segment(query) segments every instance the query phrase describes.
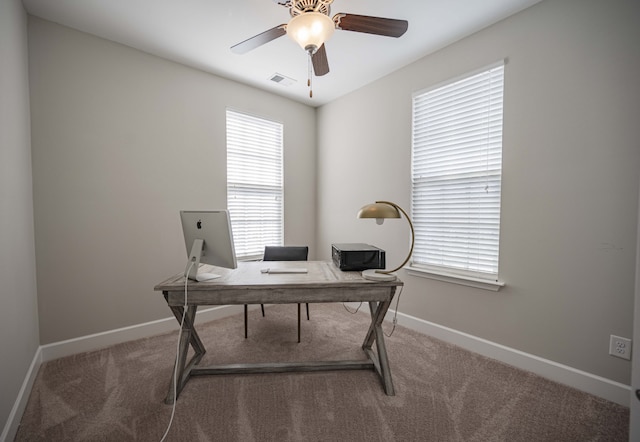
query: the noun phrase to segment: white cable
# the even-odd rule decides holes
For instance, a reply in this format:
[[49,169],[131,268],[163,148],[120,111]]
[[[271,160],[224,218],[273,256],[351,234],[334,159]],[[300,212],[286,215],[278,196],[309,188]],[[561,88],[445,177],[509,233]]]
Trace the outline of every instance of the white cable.
[[[184,297],[183,313],[182,315],[176,348],[176,359],[175,361],[173,379],[174,377],[173,388],[173,402],[171,416],[169,421],[168,426],[164,434],[161,439],[161,442],[163,442],[167,436],[170,430],[174,418],[177,400],[177,386],[178,370],[179,348],[181,339],[181,335],[186,315],[187,310],[188,282],[188,276],[185,276]],[[185,275],[189,275],[190,271],[192,267],[195,263],[195,261],[192,261],[190,266]]]

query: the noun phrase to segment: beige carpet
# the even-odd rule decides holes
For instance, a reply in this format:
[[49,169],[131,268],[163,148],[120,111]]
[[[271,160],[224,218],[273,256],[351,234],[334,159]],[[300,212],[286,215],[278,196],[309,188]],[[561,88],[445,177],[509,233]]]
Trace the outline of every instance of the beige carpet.
[[[183,441],[628,441],[628,409],[400,327],[386,340],[397,396],[386,396],[374,371],[212,376],[191,378],[177,402],[177,409],[168,440]],[[160,441],[171,415],[171,407],[163,403],[172,370],[177,332],[48,362],[39,370],[16,440],[21,441]],[[250,313],[249,338],[245,341],[241,314],[198,327],[208,351],[200,365],[237,362],[301,360],[329,360],[364,357],[359,347],[368,326],[368,313],[349,314],[341,304],[310,305],[311,321],[303,320],[302,343],[296,343],[296,305],[267,306],[265,319],[256,309]]]

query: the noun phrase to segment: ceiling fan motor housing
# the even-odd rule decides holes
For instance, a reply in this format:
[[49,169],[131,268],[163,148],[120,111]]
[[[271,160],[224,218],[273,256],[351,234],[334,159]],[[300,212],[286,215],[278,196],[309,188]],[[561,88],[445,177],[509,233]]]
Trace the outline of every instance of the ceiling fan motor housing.
[[318,12],[323,14],[329,16],[330,12],[330,5],[334,0],[292,0],[290,8],[290,15],[293,17],[309,12]]

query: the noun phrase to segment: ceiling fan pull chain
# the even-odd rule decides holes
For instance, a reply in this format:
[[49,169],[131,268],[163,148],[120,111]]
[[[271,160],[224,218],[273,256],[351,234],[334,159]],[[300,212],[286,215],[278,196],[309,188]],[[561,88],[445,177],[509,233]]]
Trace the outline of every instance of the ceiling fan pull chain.
[[308,53],[308,79],[309,95],[311,99],[313,97],[312,86],[312,70],[311,72],[312,66],[312,54],[310,50]]

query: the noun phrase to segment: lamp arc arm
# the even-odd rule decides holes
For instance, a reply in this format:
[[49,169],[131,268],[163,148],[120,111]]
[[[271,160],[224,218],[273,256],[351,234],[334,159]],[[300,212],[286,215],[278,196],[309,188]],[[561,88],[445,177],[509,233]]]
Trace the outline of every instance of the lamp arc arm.
[[404,215],[406,219],[409,224],[411,232],[411,243],[410,250],[405,260],[396,268],[392,270],[376,270],[376,273],[380,273],[387,274],[393,273],[399,270],[404,267],[411,257],[413,252],[415,239],[415,233],[413,224],[410,218],[406,212],[402,208],[396,204],[388,201],[376,201],[376,203],[381,203],[390,205],[394,207],[398,210]]

